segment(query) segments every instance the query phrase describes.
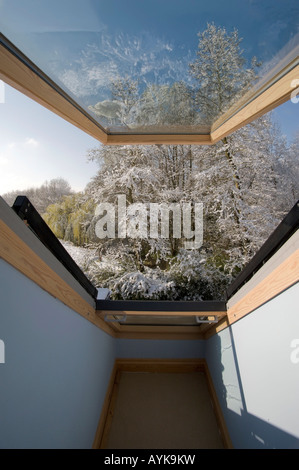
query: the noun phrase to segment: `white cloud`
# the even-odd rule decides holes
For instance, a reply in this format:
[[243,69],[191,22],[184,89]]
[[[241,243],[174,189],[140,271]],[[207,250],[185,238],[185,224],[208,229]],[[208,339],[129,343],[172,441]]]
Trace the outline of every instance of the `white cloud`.
[[35,148],[39,146],[39,142],[36,139],[32,138],[26,138],[24,143],[23,145],[28,147],[32,147]]
[[39,142],[35,139],[31,137],[28,137],[23,140],[19,142],[13,141],[6,143],[3,148],[2,153],[8,154],[11,156],[13,151],[22,148],[36,148],[39,146]]

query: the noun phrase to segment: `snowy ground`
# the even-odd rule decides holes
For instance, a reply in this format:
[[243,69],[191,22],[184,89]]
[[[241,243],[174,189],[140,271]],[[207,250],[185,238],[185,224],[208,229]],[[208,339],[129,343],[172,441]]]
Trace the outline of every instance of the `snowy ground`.
[[96,287],[103,284],[103,279],[102,277],[103,273],[109,273],[108,278],[110,274],[111,276],[117,275],[121,272],[121,268],[118,264],[107,257],[103,256],[100,260],[98,256],[96,248],[89,248],[77,246],[70,242],[62,240],[59,240],[67,251],[80,268]]
[[85,270],[92,259],[96,258],[96,249],[93,249],[76,246],[70,242],[62,240],[60,240],[61,243],[73,259],[83,271]]

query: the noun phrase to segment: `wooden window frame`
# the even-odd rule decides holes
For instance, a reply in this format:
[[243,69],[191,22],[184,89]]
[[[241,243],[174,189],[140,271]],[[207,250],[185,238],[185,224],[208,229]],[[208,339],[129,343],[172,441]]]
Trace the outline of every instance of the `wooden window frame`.
[[103,127],[85,110],[30,60],[4,36],[0,33],[0,79],[96,139],[104,145],[148,145],[159,144],[176,145],[180,144],[209,145],[214,144],[226,136],[290,99],[294,90],[291,86],[292,81],[299,78],[299,71],[298,56],[282,70],[278,70],[267,82],[249,92],[229,110],[214,123],[209,134],[127,134],[107,133]]

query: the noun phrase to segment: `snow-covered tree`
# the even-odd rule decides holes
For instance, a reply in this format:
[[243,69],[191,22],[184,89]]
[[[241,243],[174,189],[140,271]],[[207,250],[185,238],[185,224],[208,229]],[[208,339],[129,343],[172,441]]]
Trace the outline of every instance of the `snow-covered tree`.
[[290,207],[296,203],[299,199],[299,136],[299,132],[297,132],[294,138],[289,147],[288,151],[284,151],[286,144],[284,139],[276,144],[278,145],[283,145],[283,149],[280,153],[280,157],[278,161],[279,168],[278,170],[281,176],[281,183],[284,188],[285,200],[285,204]]
[[[222,140],[214,146],[206,148],[198,147],[193,151],[194,159],[194,167],[200,171],[194,171],[192,185],[201,197],[205,210],[204,227],[207,243],[204,247],[207,252],[207,260],[223,271],[227,273],[228,277],[234,277],[249,261],[274,230],[285,214],[291,209],[292,205],[289,200],[291,188],[286,186],[287,173],[280,160],[286,161],[288,148],[278,148],[275,144],[275,139],[280,137],[274,129],[270,116],[264,116],[227,137],[225,145]],[[226,152],[228,147],[233,161],[234,169],[227,162]],[[239,177],[237,186],[233,177],[235,170]]]
[[176,83],[163,85],[157,84],[148,85],[144,91],[136,108],[135,114],[136,123],[141,126],[160,128],[164,126],[171,131],[172,129],[177,130],[179,126],[188,126],[196,124],[196,113],[191,89],[183,82],[174,82]]
[[124,77],[111,82],[111,100],[105,100],[97,103],[89,108],[95,113],[102,118],[107,119],[108,124],[113,125],[117,124],[132,129],[136,128],[159,129],[163,126],[170,130],[177,130],[179,126],[191,126],[197,124],[197,116],[191,88],[183,82],[178,82],[161,84],[153,83],[143,86],[143,90],[139,90],[138,82],[128,77]]
[[196,60],[190,64],[190,72],[197,82],[196,91],[196,100],[199,111],[206,122],[213,122],[216,118],[222,114],[247,91],[257,77],[256,72],[259,64],[254,56],[251,63],[247,64],[240,46],[241,40],[236,29],[230,33],[223,27],[218,27],[212,23],[207,25],[206,30],[198,33],[199,40]]
[[[287,153],[287,149],[278,146],[278,140],[282,135],[275,129],[270,114],[257,120],[223,139],[212,147],[199,149],[196,155],[197,168],[200,170],[194,176],[196,188],[202,191],[206,209],[209,214],[207,228],[212,224],[216,240],[221,233],[220,241],[215,246],[214,253],[222,252],[220,259],[229,260],[236,259],[236,267],[242,267],[253,255],[261,244],[270,234],[287,209],[281,202],[283,192],[279,174],[278,161]],[[249,65],[244,58],[240,47],[241,41],[236,30],[229,34],[224,28],[209,23],[205,31],[198,33],[199,41],[196,61],[190,64],[190,72],[196,81],[195,94],[199,111],[211,124],[245,94],[257,77],[258,62],[254,57]]]
[[40,187],[33,187],[25,189],[19,190],[18,189],[2,195],[4,199],[9,205],[13,204],[17,196],[21,195],[23,196],[27,196],[37,211],[43,214],[48,206],[55,203],[59,202],[63,196],[72,194],[72,190],[70,185],[65,179],[61,178],[55,178],[49,181],[45,181]]
[[[87,187],[87,193],[97,203],[104,201],[116,204],[118,195],[125,195],[128,205],[139,203],[147,204],[148,209],[150,203],[167,204],[188,201],[188,178],[190,177],[192,161],[192,154],[190,146],[129,146],[123,147],[105,146],[93,151],[89,156],[93,159],[98,159],[100,170]],[[169,240],[164,239],[132,240],[128,241],[136,256],[137,266],[141,269],[148,265],[155,266],[162,264],[170,256],[174,256],[178,252],[180,241],[172,237],[172,226],[171,225]],[[117,245],[115,241],[113,245],[116,250]]]

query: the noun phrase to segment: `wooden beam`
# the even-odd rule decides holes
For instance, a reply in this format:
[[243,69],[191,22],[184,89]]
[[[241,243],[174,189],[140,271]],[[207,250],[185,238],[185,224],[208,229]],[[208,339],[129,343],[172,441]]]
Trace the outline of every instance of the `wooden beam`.
[[[134,339],[154,339],[193,340],[204,339],[207,330],[213,326],[212,324],[206,323],[195,325],[172,325],[170,322],[169,325],[142,325],[126,325],[125,323],[109,322],[112,328],[116,330],[115,335],[117,338]],[[108,314],[117,315],[126,313],[134,318],[134,315],[142,315],[150,321],[155,322],[155,317],[161,315],[167,317],[187,317],[197,315],[204,316],[208,318],[215,315],[217,316],[219,321],[226,317],[226,312],[221,311],[219,312],[165,312],[146,312],[142,311],[138,312],[118,312],[107,311]],[[101,319],[105,317],[105,312],[97,312]]]
[[[265,85],[261,88],[265,91],[256,90],[250,92],[215,122],[212,127],[211,132],[211,141],[213,144],[233,132],[249,123],[287,101],[291,97],[291,93],[295,90],[291,86],[292,81],[299,78],[299,64],[280,78],[271,80],[271,84]],[[255,99],[253,95],[257,95]]]
[[230,325],[256,309],[288,288],[299,281],[299,249],[298,249],[275,269],[254,288],[235,304],[228,308],[227,315],[228,322]]
[[207,339],[223,330],[252,312],[262,305],[281,293],[299,281],[299,249],[298,249],[293,253],[279,265],[271,271],[271,273],[263,279],[237,302],[230,307],[228,302],[227,316],[223,318],[220,322],[212,326],[207,331],[203,332],[203,338]]
[[203,338],[204,340],[208,339],[215,334],[219,333],[221,331],[229,326],[229,323],[227,317],[224,317],[219,323],[215,325],[212,325],[207,331],[203,332]]
[[152,145],[156,144],[175,145],[211,145],[212,143],[211,138],[209,134],[205,135],[199,134],[108,134],[106,144],[109,145]]
[[[58,85],[52,86],[46,81],[40,77],[44,75],[41,70],[39,75],[33,71],[36,67],[33,65],[32,69],[10,52],[7,48],[0,44],[0,79],[6,83],[72,124],[101,142],[105,144],[107,140],[107,135],[96,122],[89,118],[84,110],[80,111],[80,107],[73,104],[71,98],[69,102],[64,96],[65,93],[61,90],[61,93],[57,92]],[[30,63],[29,58],[25,61]]]
[[111,423],[113,416],[114,407],[118,389],[119,378],[119,374],[117,362],[115,361],[107,388],[105,397],[100,417],[97,428],[92,447],[92,449],[99,449],[104,447],[106,442],[107,436],[109,432]]
[[206,360],[202,363],[204,364],[204,369],[207,381],[210,394],[212,401],[215,414],[219,429],[220,429],[223,442],[226,449],[233,449],[232,441],[231,440],[229,434],[222,411],[213,382]]
[[[204,339],[207,339],[214,335],[257,308],[274,297],[298,282],[299,278],[298,251],[299,252],[299,230],[292,231],[298,226],[298,216],[297,211],[292,210],[298,205],[295,205],[278,227],[272,234],[265,244],[261,249],[267,260],[265,264],[259,262],[263,259],[258,257],[258,263],[251,266],[255,274],[249,278],[245,283],[240,285],[238,289],[233,289],[233,294],[229,295],[229,299],[227,303],[227,310],[229,313],[229,318],[225,317],[206,331],[204,332]],[[264,249],[269,240],[272,239],[272,249],[276,249],[269,259],[267,255],[271,253],[271,245]],[[282,230],[281,233],[282,238],[276,233],[280,226]]]

